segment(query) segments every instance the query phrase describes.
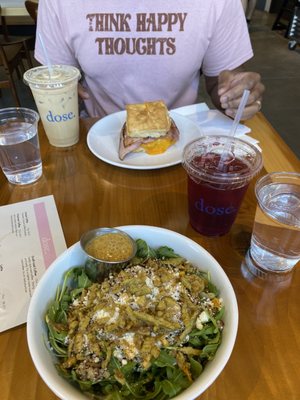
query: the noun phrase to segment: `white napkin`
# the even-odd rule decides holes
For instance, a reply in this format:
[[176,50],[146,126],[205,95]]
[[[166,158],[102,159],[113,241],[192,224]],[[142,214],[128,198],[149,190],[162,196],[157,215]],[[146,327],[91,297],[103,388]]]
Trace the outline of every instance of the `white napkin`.
[[[204,135],[208,135],[221,134],[225,135],[229,134],[233,121],[233,120],[222,113],[218,110],[212,110],[204,103],[197,103],[199,104],[190,105],[177,108],[172,110],[172,111],[182,115],[190,119],[199,126],[202,131]],[[251,137],[247,136],[247,133],[252,132],[250,128],[240,123],[237,128],[235,136],[239,137],[246,141],[250,142],[252,144],[257,146],[258,140],[254,139]]]

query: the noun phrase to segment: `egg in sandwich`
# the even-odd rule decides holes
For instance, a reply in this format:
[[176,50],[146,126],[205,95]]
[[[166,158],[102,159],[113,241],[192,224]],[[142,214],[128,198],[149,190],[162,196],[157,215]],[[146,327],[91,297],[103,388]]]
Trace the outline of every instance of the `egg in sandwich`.
[[128,153],[135,152],[145,152],[150,155],[154,155],[163,153],[171,146],[179,140],[179,132],[175,123],[169,115],[168,110],[165,104],[161,99],[157,101],[147,102],[135,104],[130,104],[126,105],[126,121],[123,126],[120,134],[119,151],[119,157],[122,161]]

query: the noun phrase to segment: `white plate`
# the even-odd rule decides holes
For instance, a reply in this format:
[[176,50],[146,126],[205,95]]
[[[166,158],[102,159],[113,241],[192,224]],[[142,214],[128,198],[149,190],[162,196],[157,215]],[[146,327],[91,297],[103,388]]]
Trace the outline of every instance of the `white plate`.
[[171,111],[170,115],[176,124],[180,133],[179,140],[164,153],[157,155],[149,155],[145,153],[129,153],[122,162],[119,158],[118,153],[120,133],[123,125],[126,119],[126,111],[121,111],[105,117],[94,124],[89,131],[87,137],[87,143],[90,150],[96,157],[110,164],[124,168],[133,169],[144,169],[142,170],[163,168],[178,164],[181,162],[183,147],[189,142],[194,139],[203,135],[201,129],[194,122],[183,116]]

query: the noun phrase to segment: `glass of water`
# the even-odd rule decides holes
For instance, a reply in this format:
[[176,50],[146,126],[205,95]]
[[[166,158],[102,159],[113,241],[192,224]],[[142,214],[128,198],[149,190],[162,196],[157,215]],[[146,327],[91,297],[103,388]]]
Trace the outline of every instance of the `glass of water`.
[[300,174],[291,172],[275,172],[264,176],[257,181],[255,188],[255,192],[258,202],[253,229],[250,248],[246,256],[246,263],[249,269],[257,275],[264,276],[265,272],[284,273],[291,271],[300,259]]
[[42,163],[40,153],[38,133],[38,126],[39,116],[37,112],[33,110],[25,108],[5,108],[0,110],[0,165],[2,170],[9,182],[21,185],[28,184],[34,182],[42,176]]

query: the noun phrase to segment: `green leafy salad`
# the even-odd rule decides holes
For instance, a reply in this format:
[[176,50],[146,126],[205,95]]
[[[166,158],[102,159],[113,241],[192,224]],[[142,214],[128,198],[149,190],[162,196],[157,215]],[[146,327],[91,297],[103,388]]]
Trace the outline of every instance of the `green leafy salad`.
[[156,399],[160,400],[172,398],[188,387],[201,373],[207,362],[213,358],[221,342],[223,326],[222,316],[224,311],[223,301],[218,295],[218,291],[211,281],[210,276],[192,265],[185,259],[166,246],[155,249],[150,248],[145,241],[137,239],[137,254],[124,269],[118,272],[112,273],[101,282],[97,282],[97,264],[88,260],[84,266],[74,267],[65,273],[62,285],[58,288],[54,301],[49,305],[45,317],[48,330],[48,344],[51,352],[55,354],[59,373],[76,385],[92,399]]

